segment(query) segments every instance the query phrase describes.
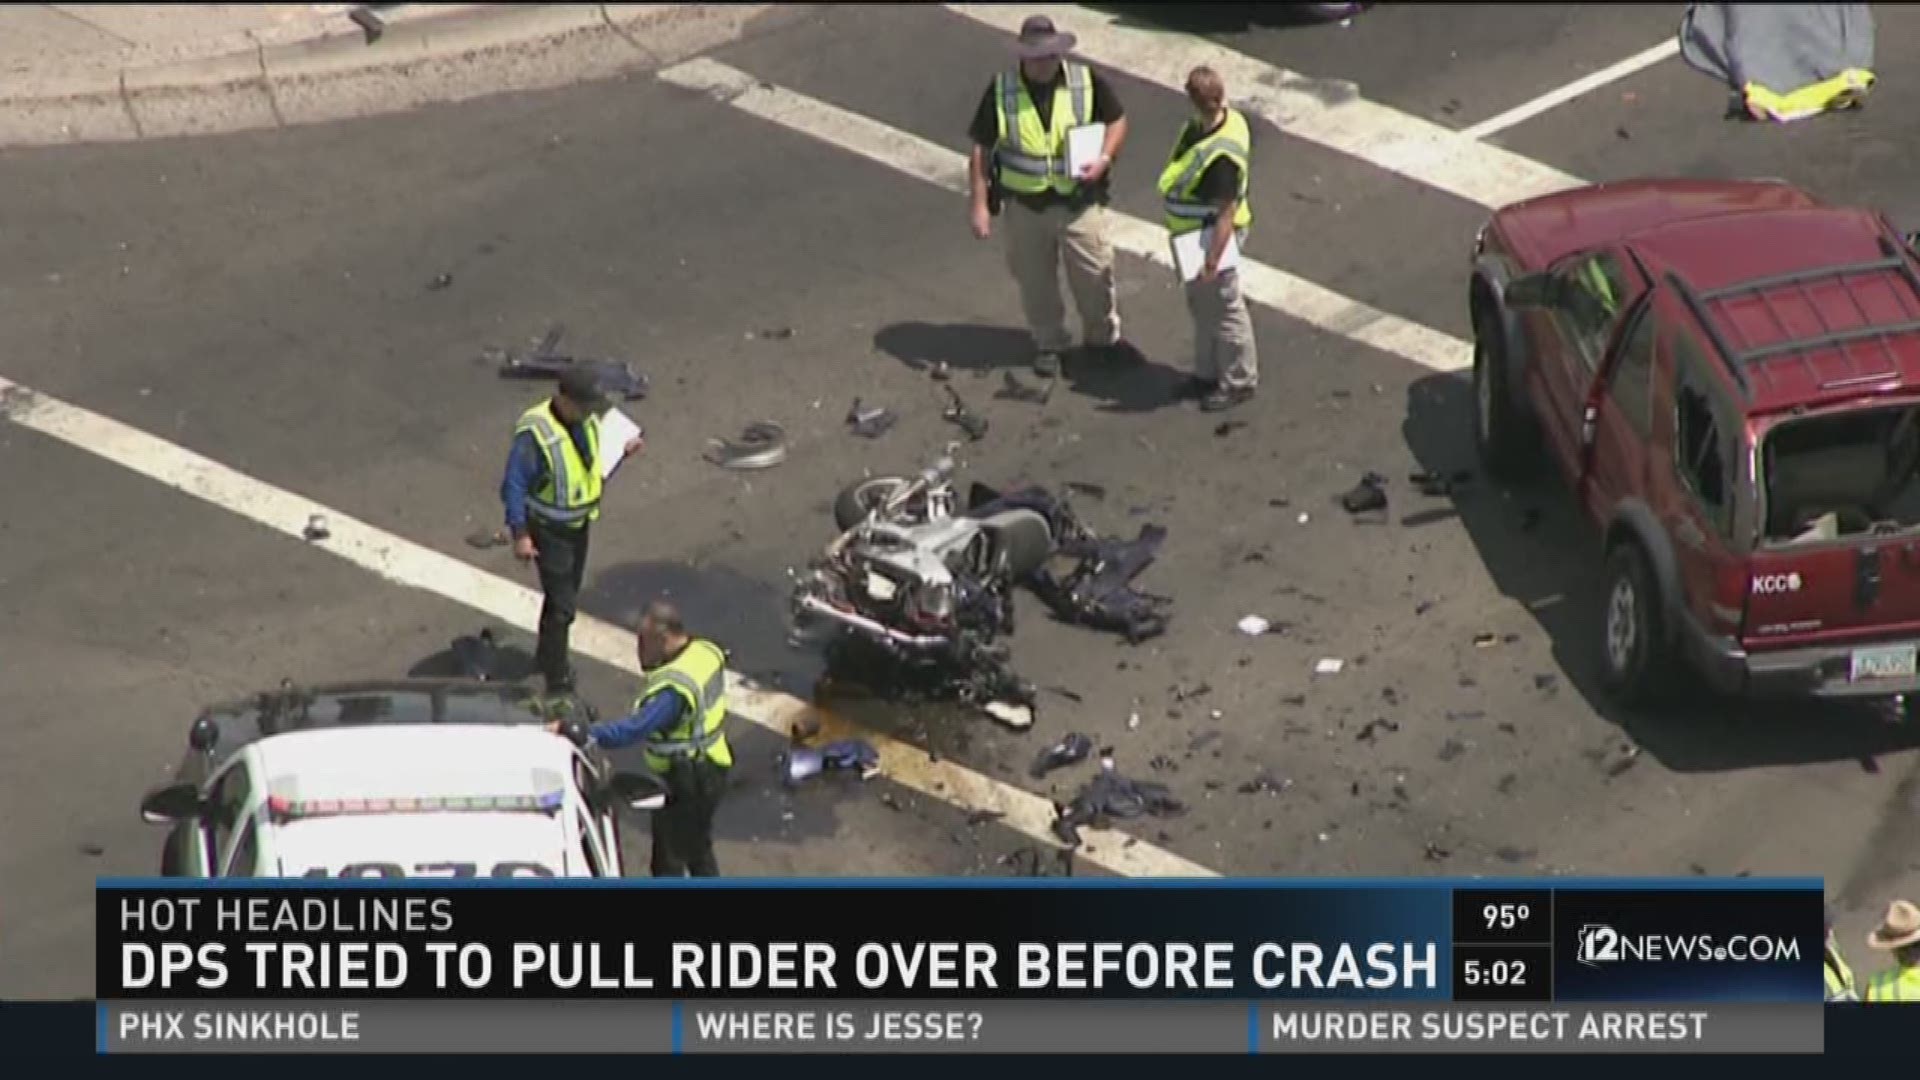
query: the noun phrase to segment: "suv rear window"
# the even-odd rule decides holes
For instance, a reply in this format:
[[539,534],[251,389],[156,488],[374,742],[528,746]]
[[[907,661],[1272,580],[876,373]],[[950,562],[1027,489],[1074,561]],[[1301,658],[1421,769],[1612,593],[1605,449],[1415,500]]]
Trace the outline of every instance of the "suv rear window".
[[1784,421],[1765,436],[1762,456],[1766,502],[1766,534],[1769,541],[1794,543],[1828,541],[1857,535],[1897,533],[1920,525],[1920,406],[1912,402]]

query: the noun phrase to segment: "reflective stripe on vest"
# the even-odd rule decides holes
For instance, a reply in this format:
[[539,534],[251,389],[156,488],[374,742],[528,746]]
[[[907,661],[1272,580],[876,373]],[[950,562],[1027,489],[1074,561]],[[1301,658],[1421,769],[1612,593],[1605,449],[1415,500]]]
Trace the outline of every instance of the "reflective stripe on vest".
[[1038,111],[1018,70],[996,76],[998,135],[995,154],[999,184],[1007,190],[1027,194],[1038,194],[1050,189],[1069,194],[1078,182],[1064,170],[1067,128],[1088,124],[1092,116],[1092,84],[1086,66],[1066,62],[1064,81],[1055,87],[1048,126],[1042,127]]
[[1844,960],[1829,946],[1825,951],[1823,966],[1826,990],[1826,999],[1830,1001],[1850,1001],[1857,1000],[1852,972]]
[[1217,207],[1199,200],[1197,190],[1208,168],[1223,155],[1240,169],[1233,228],[1245,231],[1253,217],[1249,201],[1251,137],[1244,115],[1230,108],[1220,129],[1186,149],[1172,154],[1159,179],[1158,188],[1163,197],[1163,211],[1167,230],[1176,235],[1199,229],[1219,213]]
[[730,753],[724,746],[723,722],[726,716],[725,687],[726,672],[724,652],[711,642],[695,639],[675,659],[649,675],[633,708],[637,712],[648,699],[661,692],[678,693],[689,707],[685,718],[670,732],[655,732],[643,746],[650,758],[664,759],[712,756],[730,763]]
[[528,512],[544,520],[559,524],[576,524],[597,518],[602,486],[597,464],[600,450],[598,417],[589,414],[584,421],[591,456],[583,458],[565,426],[552,412],[550,400],[526,410],[516,427],[516,435],[523,432],[532,434],[543,455],[547,470],[543,483],[528,495]]
[[1880,972],[1869,981],[1862,996],[1865,1002],[1920,1002],[1920,966],[1912,966]]

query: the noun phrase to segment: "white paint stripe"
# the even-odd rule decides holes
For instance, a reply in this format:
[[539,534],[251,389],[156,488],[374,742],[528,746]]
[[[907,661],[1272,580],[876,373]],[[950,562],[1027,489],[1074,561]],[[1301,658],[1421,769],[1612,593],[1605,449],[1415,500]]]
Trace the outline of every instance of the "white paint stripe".
[[1209,65],[1224,78],[1232,102],[1251,116],[1260,116],[1287,134],[1357,157],[1374,165],[1489,208],[1497,208],[1530,197],[1584,185],[1583,180],[1521,155],[1466,137],[1456,131],[1364,99],[1353,82],[1308,78],[1192,35],[1122,25],[1121,16],[1074,5],[947,4],[951,11],[1012,34],[1030,14],[1046,14],[1078,37],[1077,55],[1119,72],[1182,93],[1188,73],[1196,66]]
[[[540,597],[537,592],[278,488],[126,424],[46,396],[0,377],[0,418],[54,438],[288,536],[301,539],[310,514],[325,514],[331,536],[311,545],[368,570],[389,582],[437,594],[532,633],[537,630]],[[1053,805],[1046,799],[943,759],[936,761],[920,749],[880,734],[862,731],[861,735],[877,749],[886,777],[920,793],[967,810],[999,811],[1001,824],[1052,844]],[[1091,862],[1124,876],[1212,877],[1214,871],[1118,831],[1084,829],[1082,855]],[[728,672],[731,712],[786,737],[794,720],[813,711],[806,701],[758,686],[736,672]],[[582,613],[572,629],[572,651],[635,675],[640,674],[629,631]]]
[[1616,63],[1540,96],[1514,108],[1464,129],[1460,133],[1463,137],[1480,140],[1512,127],[1601,87],[1679,54],[1679,42],[1676,36]]
[[[673,84],[706,93],[734,107],[956,193],[967,192],[966,159],[959,153],[860,115],[759,80],[750,74],[702,57],[667,69],[658,77]],[[1241,269],[1243,295],[1309,324],[1443,373],[1470,368],[1471,345],[1447,334],[1382,311],[1271,266],[1243,259]],[[1118,212],[1108,213],[1115,246],[1173,271],[1165,228]]]

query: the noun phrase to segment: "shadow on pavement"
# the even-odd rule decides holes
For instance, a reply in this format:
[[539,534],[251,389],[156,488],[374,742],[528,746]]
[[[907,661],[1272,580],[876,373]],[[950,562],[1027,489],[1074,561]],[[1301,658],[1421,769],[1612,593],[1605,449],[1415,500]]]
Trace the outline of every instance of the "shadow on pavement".
[[1075,392],[1100,401],[1096,411],[1108,413],[1146,413],[1176,404],[1187,377],[1185,372],[1149,359],[1137,353],[1129,359],[1109,360],[1077,350],[1068,355],[1063,364],[1063,375],[1069,387]]
[[941,363],[957,371],[981,371],[1029,364],[1033,353],[1030,337],[1024,329],[961,323],[932,323],[913,321],[893,324],[879,330],[874,337],[874,346],[899,360],[913,370],[923,372]]
[[1117,16],[1120,25],[1135,28],[1178,30],[1193,33],[1226,33],[1264,27],[1281,28],[1319,26],[1337,22],[1363,13],[1368,4],[1269,3],[1265,4],[1204,2],[1171,4],[1094,4],[1090,8]]
[[1506,489],[1480,476],[1472,436],[1472,388],[1467,378],[1438,374],[1410,387],[1403,436],[1422,471],[1441,473],[1473,468],[1475,479],[1454,493],[1455,508],[1499,592],[1528,609],[1550,640],[1556,662],[1568,682],[1601,714],[1668,769],[1678,772],[1706,772],[1829,761],[1862,760],[1920,746],[1920,725],[1892,723],[1884,709],[1848,703],[1749,701],[1718,697],[1693,682],[1683,687],[1670,707],[1634,713],[1613,704],[1600,685],[1602,583],[1600,547],[1570,492],[1552,475],[1522,488]]
[[[467,678],[482,677],[499,682],[518,682],[533,677],[536,672],[531,639],[523,646],[507,636],[518,632],[500,628],[477,626],[470,632],[452,640],[448,648],[422,659],[407,671],[408,678]],[[481,654],[476,647],[482,629],[490,630],[496,642],[484,667],[484,677],[474,668]]]
[[681,562],[641,561],[613,565],[594,575],[581,597],[581,609],[620,626],[633,627],[644,604],[659,596],[677,603],[691,633],[712,639],[728,653],[730,668],[803,698],[818,676],[818,660],[811,653],[790,647],[783,588],[721,567],[697,567]]

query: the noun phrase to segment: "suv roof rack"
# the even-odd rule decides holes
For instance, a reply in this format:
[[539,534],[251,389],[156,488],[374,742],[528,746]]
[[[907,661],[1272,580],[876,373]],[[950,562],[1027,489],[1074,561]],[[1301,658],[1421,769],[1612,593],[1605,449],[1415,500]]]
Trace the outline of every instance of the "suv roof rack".
[[[1836,349],[1847,361],[1852,372],[1842,378],[1819,383],[1822,389],[1875,382],[1901,377],[1900,362],[1892,347],[1891,338],[1920,332],[1920,276],[1906,257],[1883,235],[1878,242],[1882,259],[1760,277],[1705,291],[1696,290],[1674,270],[1666,275],[1705,330],[1738,385],[1751,398],[1752,388],[1746,374],[1749,369],[1765,372],[1764,362],[1790,356],[1798,359],[1815,379],[1821,378],[1808,354],[1825,349]],[[1875,324],[1853,290],[1845,287],[1850,277],[1883,274],[1892,270],[1908,288],[1899,305],[1907,317],[1897,322]],[[1782,333],[1782,340],[1761,346],[1746,346],[1745,342],[1729,343],[1725,331],[1739,335],[1731,320],[1717,319],[1715,307],[1743,299],[1755,299]],[[1837,281],[1860,317],[1860,325],[1846,329],[1832,328],[1807,288],[1811,283]],[[1817,334],[1794,338],[1769,294],[1789,286],[1804,301],[1821,329]],[[1849,345],[1870,340],[1876,341],[1892,367],[1878,371],[1863,371]]]

